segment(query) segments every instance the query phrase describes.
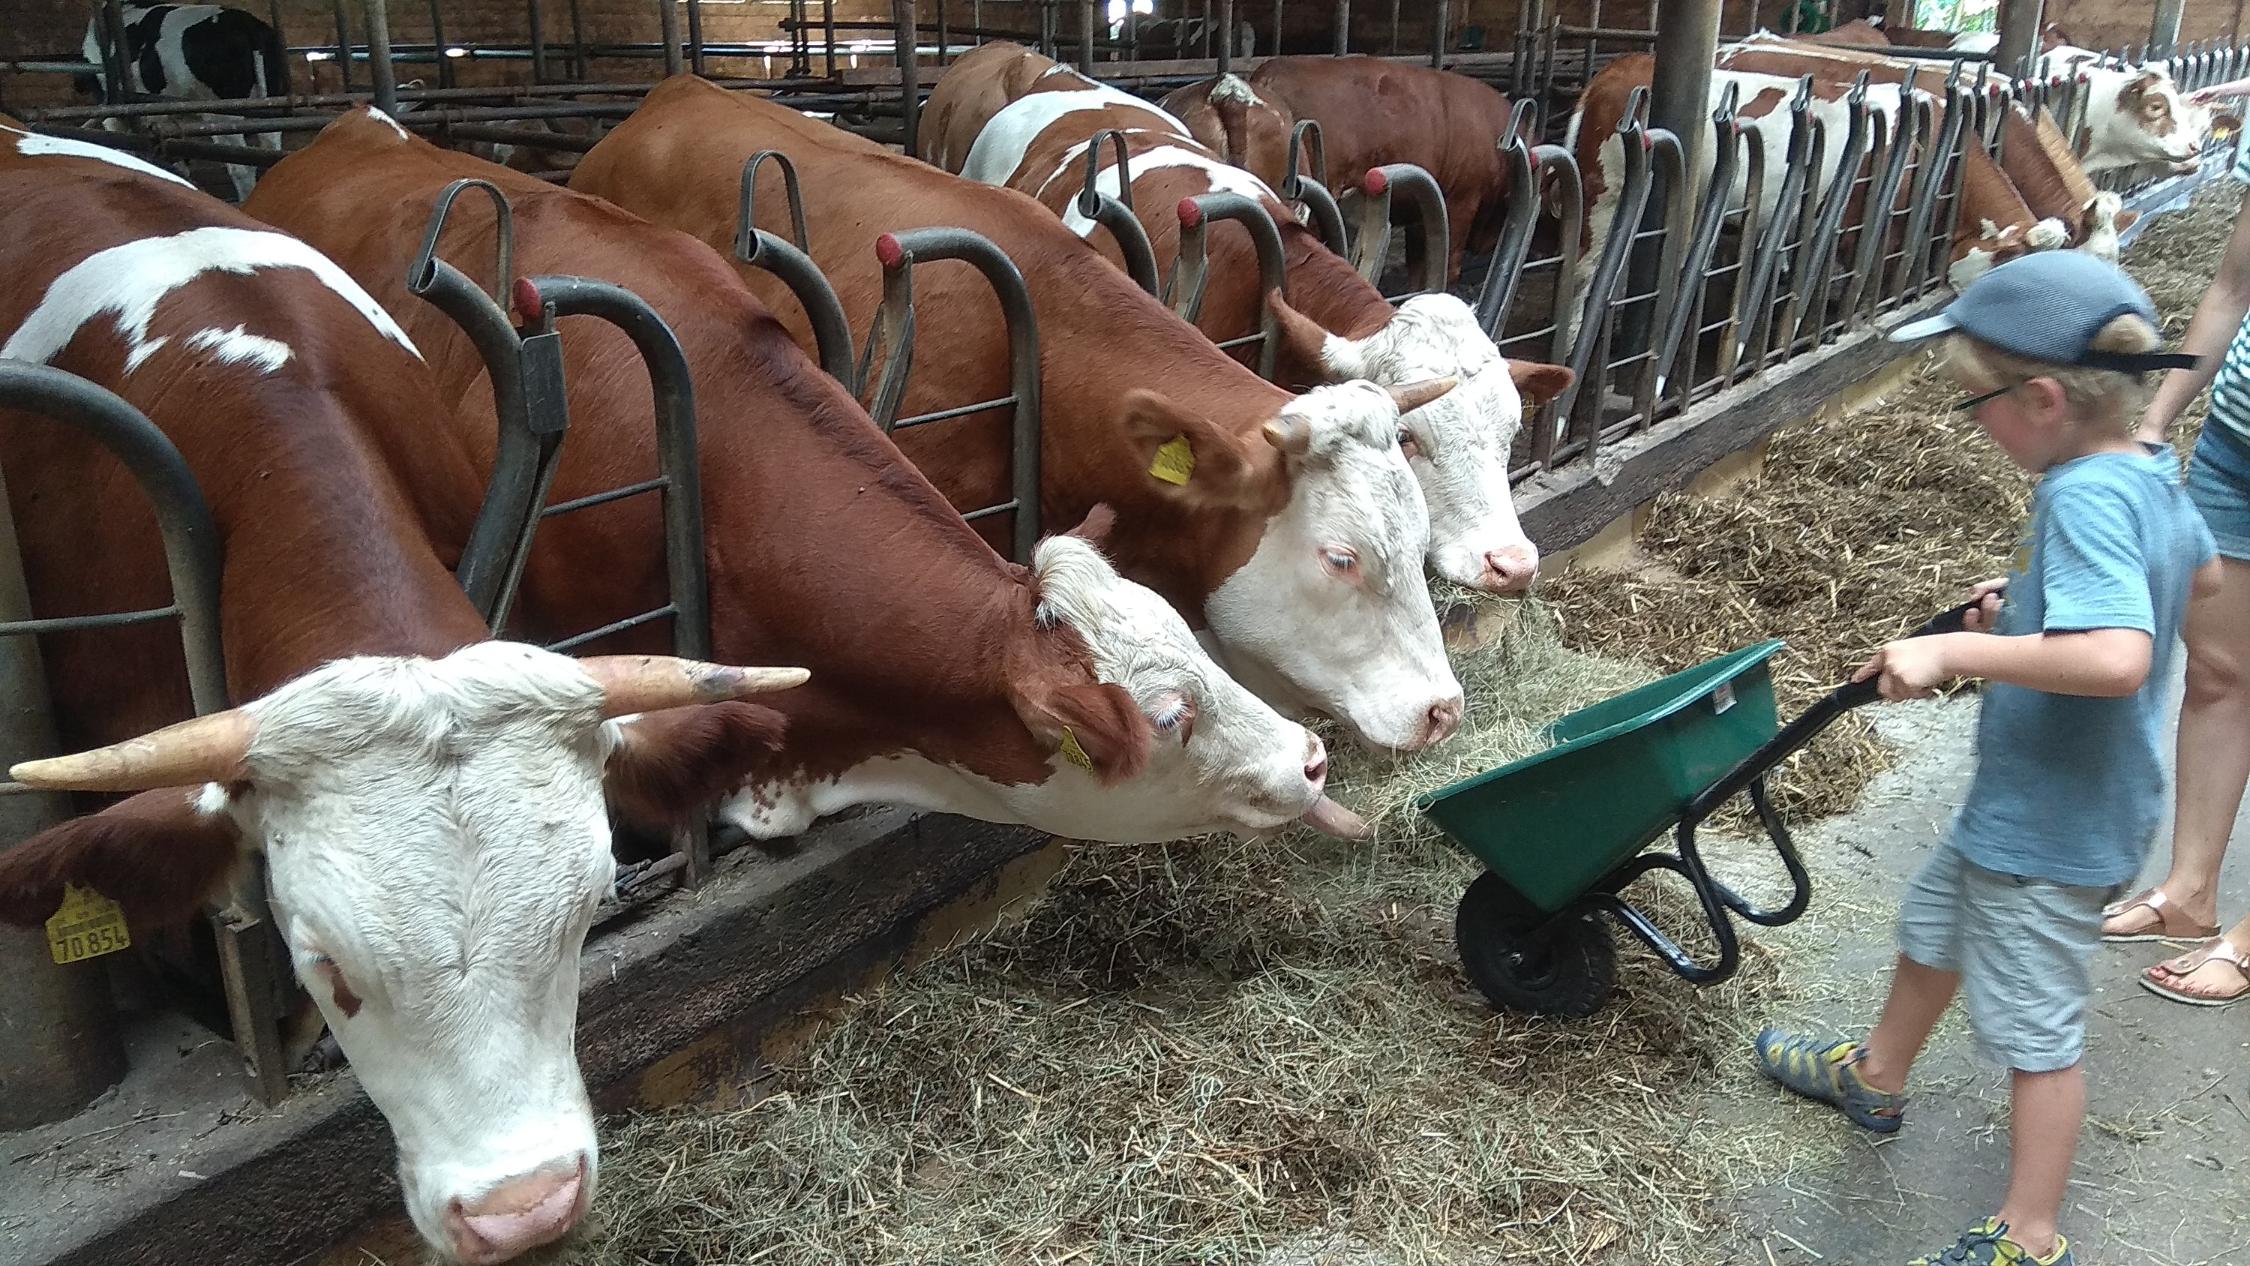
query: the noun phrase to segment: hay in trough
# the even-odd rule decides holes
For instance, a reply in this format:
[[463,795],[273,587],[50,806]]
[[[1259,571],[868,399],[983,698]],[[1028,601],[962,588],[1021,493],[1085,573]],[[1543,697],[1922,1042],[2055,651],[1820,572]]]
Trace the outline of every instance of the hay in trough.
[[1020,922],[924,966],[862,1001],[775,1073],[770,1097],[737,1112],[648,1115],[608,1132],[598,1224],[567,1259],[583,1263],[1256,1262],[1303,1244],[1365,1244],[1390,1262],[1529,1260],[1582,1263],[1613,1247],[1638,1260],[1673,1259],[1707,1230],[1722,1175],[1774,1143],[1744,1134],[1715,1140],[1679,1112],[1689,1093],[1738,1063],[1744,1008],[1774,973],[1755,948],[1735,982],[1702,992],[1629,963],[1616,1002],[1591,1022],[1563,1023],[1494,1016],[1462,979],[1451,943],[1451,909],[1473,866],[1406,807],[1413,794],[1534,749],[1545,720],[1645,679],[1642,669],[1566,651],[1539,606],[1525,603],[1502,643],[1463,665],[1476,706],[1446,760],[1402,766],[1376,790],[1367,758],[1339,752],[1338,783],[1382,833],[1377,845],[1349,845],[1303,837],[1137,847],[1077,846],[1047,894]]

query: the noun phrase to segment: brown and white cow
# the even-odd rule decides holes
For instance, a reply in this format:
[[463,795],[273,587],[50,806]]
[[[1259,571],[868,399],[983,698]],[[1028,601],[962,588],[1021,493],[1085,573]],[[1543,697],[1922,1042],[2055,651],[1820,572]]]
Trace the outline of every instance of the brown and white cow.
[[[1757,136],[1764,149],[1763,186],[1755,194],[1769,222],[1787,172],[1788,105],[1797,92],[1799,74],[1815,74],[1811,117],[1824,126],[1831,143],[1823,147],[1821,167],[1805,176],[1819,190],[1834,181],[1846,126],[1850,76],[1820,77],[1828,62],[1782,50],[1729,48],[1721,51],[1711,82],[1711,105],[1716,108],[1730,84],[1737,93],[1737,118],[1764,123]],[[1993,265],[2026,251],[2064,246],[2070,238],[2064,223],[2037,220],[1990,155],[1972,138],[1965,144],[1960,229],[1952,242],[1949,280],[1960,287]],[[1572,121],[1570,139],[1584,182],[1585,219],[1579,268],[1590,273],[1615,216],[1623,158],[1616,128],[1633,89],[1652,84],[1654,61],[1648,54],[1635,54],[1613,61],[1588,84]],[[1867,99],[1871,111],[1895,123],[1899,116],[1900,83],[1870,82]],[[1749,162],[1738,163],[1728,197],[1730,210],[1749,205]],[[1698,183],[1709,180],[1714,160],[1709,146],[1698,147]]]
[[[514,263],[526,275],[567,272],[624,285],[655,308],[677,335],[695,380],[714,640],[722,653],[775,655],[813,668],[814,684],[776,702],[791,722],[782,759],[722,812],[760,838],[796,834],[819,815],[866,802],[892,801],[1106,841],[1151,841],[1221,830],[1260,833],[1304,816],[1332,831],[1350,823],[1323,795],[1326,758],[1320,742],[1233,683],[1201,650],[1183,620],[1152,592],[1120,579],[1089,542],[1070,536],[1045,540],[1028,572],[996,556],[704,243],[584,196],[401,135],[371,111],[346,115],[265,177],[249,209],[323,246],[398,315],[429,356],[458,439],[484,468],[495,436],[488,379],[466,336],[432,306],[406,295],[403,280],[439,191],[456,178],[484,177],[506,190],[514,210]],[[598,626],[662,601],[662,521],[645,500],[558,517],[542,529],[524,580],[522,615],[553,633]],[[551,496],[569,499],[652,477],[658,466],[647,380],[629,340],[609,327],[572,318],[563,327],[572,429]],[[443,254],[483,273],[493,257],[491,211],[463,203],[450,219]]]
[[[1276,707],[1327,712],[1372,746],[1413,751],[1445,738],[1458,726],[1462,694],[1444,655],[1421,566],[1429,531],[1426,507],[1396,440],[1399,401],[1364,381],[1293,395],[1260,380],[1155,301],[1030,198],[959,179],[788,109],[683,75],[662,84],[578,166],[572,185],[728,250],[736,233],[738,173],[749,155],[769,148],[788,154],[803,176],[812,254],[832,282],[855,328],[866,329],[884,288],[876,248],[885,233],[927,226],[965,226],[1005,250],[1027,282],[1039,325],[1043,406],[1043,515],[1053,523],[1077,522],[1098,502],[1116,510],[1112,555],[1121,574],[1154,588],[1218,644],[1221,662]],[[966,265],[921,268],[915,280],[923,334],[903,408],[918,412],[1006,395],[1009,383],[1004,322],[993,294]],[[1008,418],[993,412],[900,433],[899,446],[959,508],[1007,500]],[[743,269],[752,289],[808,344],[807,326],[787,290],[764,272]],[[1155,460],[1186,445],[1192,470]],[[762,209],[762,227],[785,231],[782,214]]]
[[[1288,56],[1266,59],[1246,79],[1256,96],[1297,120],[1313,119],[1320,124],[1328,170],[1339,183],[1387,163],[1410,163],[1429,171],[1445,194],[1451,238],[1446,279],[1458,279],[1466,252],[1487,253],[1496,246],[1505,214],[1506,168],[1497,149],[1511,122],[1511,101],[1489,85],[1456,73],[1371,57]],[[1223,152],[1224,136],[1199,134],[1198,139]]]
[[[0,203],[12,228],[0,245],[0,357],[54,365],[118,392],[170,436],[203,490],[223,542],[221,620],[233,710],[191,720],[177,635],[167,624],[41,638],[63,735],[96,751],[18,765],[11,774],[32,786],[139,795],[0,851],[0,918],[33,925],[52,915],[68,882],[93,887],[148,927],[185,919],[255,852],[264,854],[275,916],[296,970],[397,1139],[406,1205],[429,1244],[455,1261],[494,1263],[565,1232],[592,1199],[598,1163],[594,1126],[573,1045],[580,944],[614,874],[603,779],[619,801],[694,813],[746,779],[783,728],[778,714],[743,703],[674,708],[801,682],[801,672],[727,669],[644,655],[580,661],[490,636],[447,570],[481,489],[463,452],[431,422],[443,412],[426,366],[404,330],[331,260],[144,163],[99,147],[30,135],[0,118]],[[161,606],[169,589],[153,516],[123,465],[70,427],[0,411],[0,444],[34,608],[53,616]]]
[[[1006,183],[994,151],[1020,147],[1055,119],[1075,111],[1098,111],[1129,121],[1128,125],[1188,136],[1185,125],[1154,103],[1093,79],[1064,64],[1005,40],[982,44],[955,61],[933,89],[920,117],[918,151],[925,160],[945,171],[990,184]],[[1042,97],[1036,111],[1019,111],[1011,128],[997,131],[988,125],[1005,107],[1029,95]]]
[[1284,105],[1260,96],[1243,77],[1230,73],[1182,86],[1160,100],[1161,108],[1182,122],[1192,137],[1220,154],[1227,163],[1248,171],[1269,186],[1280,187],[1288,177],[1289,147],[1295,120]]
[[[1178,258],[1184,199],[1221,190],[1258,201],[1279,227],[1287,273],[1286,298],[1272,303],[1285,335],[1277,370],[1285,383],[1316,385],[1362,378],[1399,389],[1446,376],[1460,384],[1451,392],[1402,416],[1400,437],[1428,505],[1431,529],[1427,559],[1434,572],[1454,582],[1495,592],[1522,592],[1536,577],[1538,554],[1514,514],[1508,479],[1509,454],[1529,396],[1534,406],[1557,395],[1571,381],[1568,369],[1504,359],[1463,301],[1446,293],[1418,296],[1395,308],[1346,261],[1324,246],[1266,184],[1196,141],[1164,131],[1134,127],[1132,111],[1086,108],[1046,119],[1037,131],[1018,125],[1018,114],[1040,112],[1050,96],[1027,94],[996,110],[975,145],[1008,186],[1036,197],[1082,238],[1097,228],[1075,205],[1089,149],[1107,128],[1125,131],[1133,206],[1151,241],[1161,276]],[[1225,340],[1257,332],[1266,304],[1250,235],[1238,226],[1220,225],[1208,233],[1209,279],[1196,324],[1212,339]],[[1115,197],[1121,185],[1113,145],[1101,144],[1097,187]],[[990,67],[951,69],[937,86],[990,73]],[[964,98],[989,99],[990,85],[963,82],[955,91]],[[1096,239],[1116,258],[1106,230]],[[1027,51],[1010,67],[1041,57]]]
[[2088,144],[2079,161],[2088,175],[2145,165],[2172,172],[2193,172],[2198,168],[2205,139],[2215,122],[2237,118],[2231,111],[2215,111],[2210,103],[2183,91],[2161,66],[2124,67],[2104,64],[2099,53],[2066,45],[2050,51],[2044,63],[2058,73],[2074,76],[2087,99],[2083,119]]

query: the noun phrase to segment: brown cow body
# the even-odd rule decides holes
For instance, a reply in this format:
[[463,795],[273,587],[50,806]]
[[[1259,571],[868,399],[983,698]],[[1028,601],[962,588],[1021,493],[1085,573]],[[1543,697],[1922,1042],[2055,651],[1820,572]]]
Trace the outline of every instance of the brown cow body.
[[[1489,85],[1459,74],[1371,57],[1287,56],[1264,60],[1246,81],[1257,96],[1296,120],[1318,121],[1329,174],[1338,183],[1376,166],[1408,162],[1429,171],[1445,194],[1451,236],[1447,279],[1457,280],[1467,251],[1489,252],[1497,242],[1505,210],[1506,170],[1497,148],[1511,121],[1511,101]],[[1205,144],[1223,149],[1223,137],[1198,136]]]
[[[1035,825],[1082,838],[1147,841],[1218,829],[1263,830],[1306,813],[1320,797],[1318,742],[1226,684],[1208,660],[1166,678],[1100,672],[1128,659],[1126,627],[1080,629],[1048,602],[1065,583],[1120,590],[1114,576],[1049,578],[1062,570],[1103,571],[1077,541],[1049,543],[1039,576],[996,557],[880,433],[843,388],[818,370],[715,252],[682,233],[648,224],[605,203],[410,139],[363,113],[345,117],[266,176],[249,209],[309,235],[402,316],[429,357],[456,420],[452,435],[488,467],[495,428],[485,370],[465,335],[433,307],[406,294],[403,280],[438,192],[455,178],[484,177],[506,190],[515,212],[515,263],[526,274],[575,272],[626,287],[657,308],[683,346],[697,387],[713,637],[722,654],[765,655],[814,667],[816,683],[779,701],[791,718],[790,742],[779,765],[725,811],[756,836],[795,834],[821,813],[876,799]],[[524,582],[523,613],[551,634],[597,626],[662,602],[662,523],[650,498],[561,517],[543,527]],[[640,360],[623,334],[592,322],[567,322],[564,344],[574,426],[551,495],[560,501],[643,480],[657,473],[656,438]],[[1180,699],[1205,722],[1185,756],[1162,744],[1135,697]],[[490,212],[462,205],[449,224],[444,255],[465,262],[492,259]],[[1245,780],[1186,766],[1229,739],[1220,718],[1231,713]],[[1093,763],[1098,779],[1068,768],[1060,749],[1066,729]],[[1192,637],[1179,625],[1172,656],[1194,660]]]
[[[1329,431],[1333,410],[1363,411],[1361,389],[1331,388],[1298,398],[1259,380],[1148,296],[1028,197],[955,178],[802,115],[683,75],[662,85],[579,166],[572,184],[725,249],[732,246],[740,165],[756,150],[784,151],[803,174],[812,250],[857,328],[867,328],[883,289],[874,246],[882,234],[926,226],[970,226],[1007,252],[1028,283],[1040,328],[1044,430],[1043,509],[1048,522],[1075,522],[1098,502],[1116,508],[1113,554],[1120,572],[1155,589],[1219,641],[1231,670],[1278,705],[1335,712],[1367,742],[1415,747],[1451,731],[1458,687],[1444,666],[1418,563],[1427,538],[1426,514],[1394,442],[1396,410]],[[965,266],[920,269],[915,282],[924,336],[903,408],[910,413],[1001,396],[1009,389],[1004,322],[990,290]],[[900,447],[959,508],[992,505],[1007,499],[1008,418],[993,412],[901,434]],[[1322,550],[1311,538],[1338,530],[1325,507],[1332,491],[1376,516],[1363,552]],[[747,280],[805,343],[809,328],[786,289],[764,273],[744,269]],[[1193,451],[1193,473],[1181,484],[1151,471],[1157,449],[1178,438]],[[1300,568],[1326,560],[1348,568],[1335,589]],[[1386,573],[1385,590],[1357,585],[1357,559]],[[1295,447],[1301,423],[1327,452],[1317,463]],[[1335,618],[1315,648],[1305,630]],[[761,226],[785,231],[777,209]]]

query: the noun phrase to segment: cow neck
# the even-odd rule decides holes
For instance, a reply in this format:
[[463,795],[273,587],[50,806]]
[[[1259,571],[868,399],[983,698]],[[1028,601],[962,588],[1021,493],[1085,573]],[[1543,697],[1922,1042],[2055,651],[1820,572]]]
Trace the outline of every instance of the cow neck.
[[1373,335],[1389,322],[1396,311],[1378,289],[1340,256],[1321,243],[1316,235],[1303,225],[1292,221],[1280,224],[1287,273],[1286,296],[1292,307],[1331,333],[1355,340]]
[[713,258],[710,284],[697,289],[700,319],[677,323],[704,405],[699,432],[706,470],[726,470],[727,497],[706,497],[715,650],[723,660],[801,664],[813,671],[813,685],[775,701],[792,714],[790,756],[808,776],[831,776],[876,756],[916,751],[1000,783],[1035,781],[1049,773],[1048,752],[1025,730],[1008,699],[1027,677],[1084,685],[1094,680],[1090,653],[1076,632],[1035,628],[1036,595],[1027,572],[997,556],[849,398]]

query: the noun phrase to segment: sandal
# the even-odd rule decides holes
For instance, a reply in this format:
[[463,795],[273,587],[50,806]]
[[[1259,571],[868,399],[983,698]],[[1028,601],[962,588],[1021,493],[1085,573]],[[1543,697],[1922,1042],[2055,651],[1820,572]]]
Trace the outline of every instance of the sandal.
[[[2159,888],[2151,888],[2127,900],[2106,906],[2103,910],[2104,923],[2101,938],[2106,943],[2141,943],[2167,940],[2200,941],[2218,936],[2220,928],[2215,924],[2205,927],[2190,925],[2183,929],[2174,928],[2175,910],[2166,894]],[[2110,923],[2131,912],[2142,907],[2156,915],[2156,924],[2128,932],[2113,932],[2109,930]]]
[[[2144,970],[2140,978],[2142,987],[2161,997],[2188,1005],[2222,1009],[2250,997],[2250,956],[2224,938],[2213,938],[2187,954]],[[2231,991],[2223,993],[2198,992],[2185,988],[2186,978],[2214,960],[2232,967],[2241,980]]]

